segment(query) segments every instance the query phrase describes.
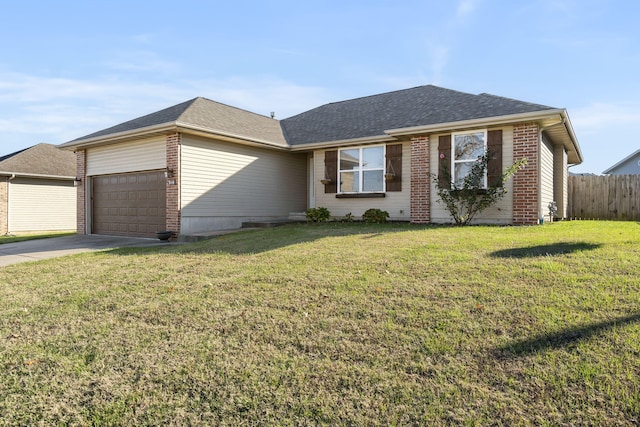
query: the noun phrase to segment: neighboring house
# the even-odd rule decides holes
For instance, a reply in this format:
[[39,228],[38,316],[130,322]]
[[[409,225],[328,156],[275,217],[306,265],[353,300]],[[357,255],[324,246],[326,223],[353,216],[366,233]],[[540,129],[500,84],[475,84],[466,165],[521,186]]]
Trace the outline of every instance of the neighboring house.
[[541,216],[547,215],[549,202],[557,201],[559,218],[566,217],[568,165],[582,163],[582,155],[566,110],[486,94],[474,95],[429,85],[328,104],[280,121],[202,98],[197,98],[63,144],[62,148],[76,151],[81,184],[78,189],[78,233],[153,236],[157,230],[169,229],[181,234],[240,227],[242,222],[280,218],[318,206],[327,207],[334,216],[360,216],[368,207],[388,210],[391,220],[419,223],[445,223],[453,221],[438,200],[433,177],[443,160],[460,179],[477,156],[488,149],[492,157],[488,181],[518,159],[526,158],[529,163],[508,182],[508,196],[482,214],[476,222],[504,224],[537,224]]
[[640,174],[640,149],[639,149],[622,160],[609,168],[602,173],[608,175],[619,175]]
[[0,157],[0,235],[20,232],[67,230],[77,230],[76,208],[77,204],[76,198],[78,192],[74,186],[76,167],[76,159],[74,154],[49,144],[40,144]]

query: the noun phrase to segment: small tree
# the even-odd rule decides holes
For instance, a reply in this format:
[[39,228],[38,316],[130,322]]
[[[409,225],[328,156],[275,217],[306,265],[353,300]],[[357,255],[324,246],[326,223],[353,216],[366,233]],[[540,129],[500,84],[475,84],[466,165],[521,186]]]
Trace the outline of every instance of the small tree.
[[451,184],[452,180],[449,166],[446,161],[441,161],[441,177],[433,175],[435,181],[437,185],[437,194],[457,225],[467,225],[481,212],[503,198],[507,191],[503,184],[528,162],[524,158],[516,162],[504,171],[501,176],[485,188],[484,179],[488,164],[489,156],[486,152],[474,163],[469,172],[461,182]]

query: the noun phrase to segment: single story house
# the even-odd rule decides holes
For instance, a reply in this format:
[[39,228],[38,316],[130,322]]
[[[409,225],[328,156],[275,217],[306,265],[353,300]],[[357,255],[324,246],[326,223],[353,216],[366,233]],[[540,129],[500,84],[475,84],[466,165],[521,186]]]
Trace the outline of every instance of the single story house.
[[476,222],[519,225],[538,223],[540,217],[548,214],[548,204],[555,200],[560,218],[567,216],[568,165],[582,163],[581,151],[566,110],[487,94],[475,95],[429,85],[323,105],[281,121],[199,97],[60,145],[76,152],[80,185],[78,189],[78,233],[154,236],[156,231],[167,229],[183,235],[200,232],[240,227],[243,222],[282,218],[310,207],[327,207],[333,216],[360,215],[369,208],[388,210],[391,220],[421,224],[453,221],[437,198],[433,176],[442,157],[459,178],[466,172],[470,159],[462,148],[471,143],[474,155],[488,149],[495,154],[490,167],[494,172],[503,170],[518,159],[526,158],[529,163],[508,182],[508,194],[498,204],[482,213]]
[[77,191],[74,184],[76,177],[76,156],[71,152],[60,149],[53,145],[41,143],[25,149],[0,157],[0,234],[4,235],[13,233],[41,231],[71,231],[77,229],[76,206]]
[[640,174],[640,149],[634,152],[620,161],[603,172],[603,174],[608,175],[631,175]]

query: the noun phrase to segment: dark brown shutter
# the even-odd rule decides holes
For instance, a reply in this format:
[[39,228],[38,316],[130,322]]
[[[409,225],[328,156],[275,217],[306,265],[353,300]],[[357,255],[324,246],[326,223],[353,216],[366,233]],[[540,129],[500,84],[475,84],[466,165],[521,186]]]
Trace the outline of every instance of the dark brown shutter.
[[441,135],[439,138],[438,152],[439,150],[438,165],[438,183],[440,188],[450,188],[451,184],[452,163],[451,158],[451,135]]
[[488,130],[488,136],[487,147],[488,153],[487,176],[489,186],[502,186],[502,183],[500,179],[502,174],[502,130]]
[[330,151],[325,151],[325,172],[324,170],[325,175],[322,179],[329,179],[332,181],[324,185],[325,189],[325,193],[337,193],[338,166],[338,150],[332,150]]
[[385,174],[393,173],[395,175],[391,179],[386,181],[386,191],[402,191],[402,144],[386,145],[386,167]]

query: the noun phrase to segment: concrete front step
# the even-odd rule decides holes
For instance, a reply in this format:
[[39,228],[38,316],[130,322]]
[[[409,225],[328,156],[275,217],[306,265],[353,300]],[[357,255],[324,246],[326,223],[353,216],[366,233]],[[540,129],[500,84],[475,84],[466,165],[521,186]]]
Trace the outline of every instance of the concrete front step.
[[260,221],[251,221],[242,223],[242,228],[267,228],[280,226],[290,224],[294,224],[302,222],[306,222],[307,221],[294,220],[287,218],[279,218],[281,219],[276,219]]

